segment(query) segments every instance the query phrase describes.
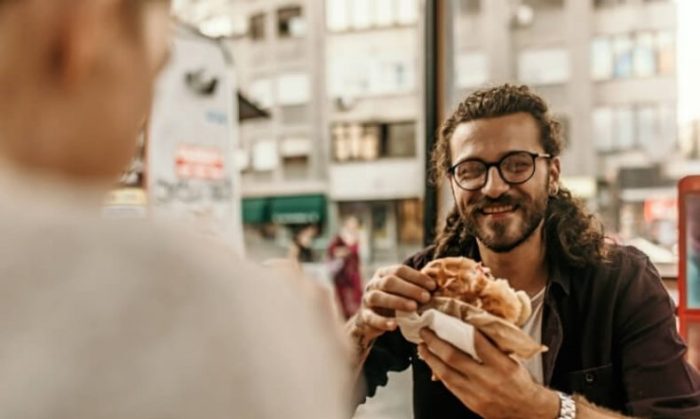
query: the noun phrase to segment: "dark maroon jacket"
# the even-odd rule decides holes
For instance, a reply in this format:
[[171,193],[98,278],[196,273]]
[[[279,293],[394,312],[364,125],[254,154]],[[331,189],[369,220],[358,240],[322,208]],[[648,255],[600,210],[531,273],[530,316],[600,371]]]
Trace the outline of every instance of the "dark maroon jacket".
[[[567,267],[562,261],[550,260],[550,282],[547,286],[543,312],[542,341],[550,350],[543,354],[544,384],[551,388],[571,394],[576,393],[599,405],[634,416],[673,418],[700,418],[700,374],[685,361],[686,346],[677,332],[674,304],[664,287],[657,271],[644,254],[632,247],[614,247],[611,262],[580,268]],[[400,371],[412,366],[414,386],[413,391],[414,416],[418,419],[438,418],[442,419],[479,417],[468,409],[439,382],[432,382],[428,366],[416,356],[416,346],[406,341],[398,331],[383,335],[376,342],[363,368],[369,397],[375,394],[377,386],[386,385],[388,371]],[[419,269],[431,260],[434,248],[430,247],[405,261],[406,265]],[[479,260],[478,250],[475,244],[462,255]]]

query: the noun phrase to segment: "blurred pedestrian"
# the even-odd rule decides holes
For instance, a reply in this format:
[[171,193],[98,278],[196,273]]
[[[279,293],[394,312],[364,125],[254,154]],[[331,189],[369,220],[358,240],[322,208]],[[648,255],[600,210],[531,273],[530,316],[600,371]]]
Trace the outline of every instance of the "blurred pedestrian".
[[328,254],[334,283],[339,303],[345,317],[350,318],[359,308],[362,296],[362,281],[360,265],[359,220],[353,214],[344,218],[340,231],[331,241],[328,250]]
[[314,258],[312,246],[313,241],[318,233],[318,227],[312,223],[308,225],[305,225],[297,230],[294,234],[289,251],[289,258],[297,261],[300,263],[310,263],[314,261]]
[[164,0],[0,0],[0,229],[3,233],[0,242],[0,417],[29,419],[160,418],[345,418],[342,347],[293,280],[289,281],[237,258],[228,249],[200,237],[152,226],[143,221],[104,220],[100,217],[101,201],[132,157],[142,118],[149,112],[154,79],[168,54],[169,2]]

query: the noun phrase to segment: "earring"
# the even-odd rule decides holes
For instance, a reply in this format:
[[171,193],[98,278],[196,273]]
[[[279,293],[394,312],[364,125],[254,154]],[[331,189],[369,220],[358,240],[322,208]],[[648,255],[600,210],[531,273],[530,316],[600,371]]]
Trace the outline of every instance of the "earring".
[[553,197],[556,196],[559,190],[559,185],[555,183],[556,184],[552,184],[549,189],[549,195]]

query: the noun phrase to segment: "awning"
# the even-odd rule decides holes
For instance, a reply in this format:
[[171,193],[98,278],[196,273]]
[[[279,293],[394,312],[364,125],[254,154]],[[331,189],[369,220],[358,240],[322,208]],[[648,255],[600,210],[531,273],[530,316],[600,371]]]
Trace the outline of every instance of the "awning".
[[305,196],[276,197],[271,199],[270,209],[272,221],[281,224],[296,224],[319,223],[324,219],[326,207],[326,198],[322,195],[309,195]]
[[239,114],[239,121],[244,121],[252,119],[266,118],[270,118],[270,114],[269,112],[258,107],[239,91],[237,94],[237,98]]
[[263,224],[270,221],[269,202],[269,198],[245,198],[242,205],[243,211],[243,224]]
[[294,196],[263,198],[243,198],[243,220],[244,224],[262,224],[272,222],[279,224],[305,224],[320,223],[324,220],[326,211],[326,198],[322,195],[303,195],[299,196]]

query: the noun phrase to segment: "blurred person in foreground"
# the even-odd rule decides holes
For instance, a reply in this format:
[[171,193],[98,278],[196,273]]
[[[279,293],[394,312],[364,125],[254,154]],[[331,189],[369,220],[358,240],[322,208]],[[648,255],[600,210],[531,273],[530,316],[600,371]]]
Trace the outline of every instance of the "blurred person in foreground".
[[168,56],[169,2],[158,0],[0,0],[0,231],[0,418],[305,418],[345,418],[343,359],[340,342],[333,337],[326,322],[307,302],[298,285],[241,261],[220,245],[146,225],[103,220],[99,216],[101,200],[132,156],[141,122],[149,110],[154,78]]
[[360,224],[358,218],[352,214],[344,218],[339,232],[331,241],[328,248],[331,269],[338,302],[344,316],[347,320],[358,311],[362,296],[362,281],[360,263]]
[[[673,304],[649,258],[633,247],[624,247],[608,243],[598,222],[560,183],[562,141],[558,125],[552,118],[545,102],[526,87],[505,85],[478,91],[466,98],[442,125],[432,160],[439,180],[448,179],[456,203],[435,243],[407,260],[403,265],[381,268],[368,284],[360,312],[347,324],[357,346],[357,357],[363,364],[369,396],[388,381],[387,373],[412,367],[414,416],[420,418],[508,417],[513,418],[619,418],[613,411],[641,417],[700,418],[700,376],[685,360],[686,346],[677,332]],[[406,341],[396,328],[395,310],[412,311],[428,300],[436,284],[419,270],[431,260],[448,256],[463,256],[482,261],[498,277],[508,279],[511,286],[530,294],[534,313],[523,330],[550,349],[524,365],[512,360],[479,332],[474,343],[481,364],[425,328],[421,333],[424,342],[417,346]],[[430,381],[432,373],[441,381]]]

